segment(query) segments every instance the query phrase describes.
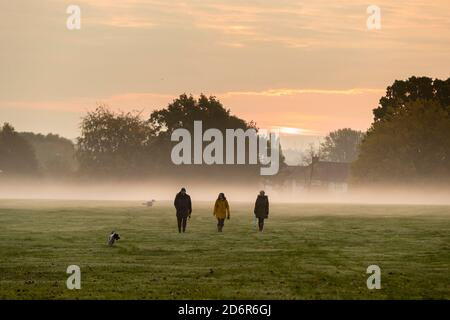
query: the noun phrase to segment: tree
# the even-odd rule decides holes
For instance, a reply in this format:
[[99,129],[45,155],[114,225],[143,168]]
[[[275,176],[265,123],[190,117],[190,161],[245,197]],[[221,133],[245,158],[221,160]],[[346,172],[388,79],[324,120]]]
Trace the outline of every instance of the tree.
[[378,107],[373,110],[374,120],[376,121],[385,119],[390,114],[394,114],[404,107],[408,102],[415,101],[420,99],[425,100],[436,100],[439,105],[446,110],[450,110],[450,77],[446,80],[433,79],[426,77],[415,77],[413,76],[406,80],[396,80],[392,85],[387,88],[386,95],[380,99]]
[[166,167],[171,161],[170,156],[172,148],[174,144],[171,140],[171,136],[174,131],[179,128],[187,129],[192,135],[194,132],[194,121],[202,121],[203,130],[214,128],[219,129],[223,134],[226,128],[241,129],[246,130],[250,128],[256,128],[253,122],[248,123],[244,120],[232,115],[229,109],[225,109],[221,103],[214,97],[207,97],[202,94],[197,100],[191,95],[182,94],[165,108],[153,111],[150,116],[149,120],[157,140],[158,149],[162,151],[160,153],[159,163]]
[[51,176],[66,176],[74,172],[77,167],[75,156],[75,147],[72,141],[54,134],[43,135],[30,132],[23,132],[19,134],[32,146],[35,151],[36,157],[39,164],[39,169],[43,174]]
[[153,136],[148,121],[142,120],[139,113],[133,112],[123,113],[125,112],[116,113],[108,109],[108,106],[100,105],[93,112],[89,112],[82,120],[81,127],[81,135],[77,140],[77,158],[79,162],[81,172],[98,176],[111,177],[123,177],[125,176],[133,178],[142,177],[150,174],[152,161],[152,148],[151,150]]
[[228,128],[236,129],[240,128],[244,130],[251,128],[256,128],[256,124],[252,121],[248,122],[231,114],[230,109],[225,109],[221,103],[214,96],[208,97],[201,94],[198,100],[191,95],[182,94],[165,108],[151,112],[150,121],[157,136],[169,137],[176,128],[183,128],[189,130],[192,134],[194,121],[202,121],[204,130],[211,128],[215,128],[223,131]]
[[313,143],[309,143],[307,149],[304,150],[301,157],[300,164],[304,166],[308,166],[312,164],[314,158],[321,158],[320,150],[320,146],[318,146]]
[[325,141],[321,145],[320,153],[322,158],[329,161],[342,162],[353,162],[358,156],[359,150],[358,152],[359,146],[364,135],[364,133],[360,131],[353,130],[349,128],[346,128],[331,132],[325,137]]
[[38,172],[38,163],[36,159],[35,153],[32,147],[24,138],[20,136],[10,124],[5,123],[0,131],[0,169],[4,175],[36,175]]
[[418,100],[405,103],[396,113],[386,115],[384,121],[374,121],[360,147],[360,156],[353,166],[352,171],[355,180],[361,182],[388,182],[403,183],[426,182],[448,182],[450,178],[450,117],[448,108],[444,108],[435,100]]
[[[248,122],[231,114],[231,111],[223,106],[219,100],[212,96],[208,97],[202,94],[197,99],[190,95],[182,94],[165,108],[153,111],[149,120],[156,138],[156,144],[158,147],[160,157],[158,161],[161,167],[171,162],[170,156],[172,147],[175,145],[171,140],[171,136],[174,131],[179,128],[187,129],[192,135],[194,131],[194,121],[202,121],[202,127],[204,131],[213,128],[217,129],[224,134],[226,129],[243,129],[241,130],[253,129],[257,130],[256,125],[253,121]],[[197,174],[202,173],[209,177],[212,173],[228,174],[234,172],[245,175],[248,174],[259,177],[259,168],[254,165],[228,166],[219,166],[211,165],[209,166],[193,166],[190,168],[183,167],[183,173],[193,173]],[[284,164],[284,159],[280,151],[280,166]],[[171,172],[177,169],[169,165]]]

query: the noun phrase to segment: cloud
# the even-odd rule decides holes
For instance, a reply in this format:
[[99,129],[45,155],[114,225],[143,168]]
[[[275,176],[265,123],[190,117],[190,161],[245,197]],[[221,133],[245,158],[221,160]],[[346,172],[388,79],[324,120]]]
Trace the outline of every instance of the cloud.
[[424,75],[441,78],[448,77],[450,45],[450,2],[446,0],[425,1],[421,0],[378,0],[376,4],[381,7],[382,29],[372,32],[366,29],[368,1],[314,0],[172,0],[78,0],[82,13],[82,29],[73,33],[65,27],[66,3],[56,0],[44,0],[38,3],[33,1],[5,1],[0,5],[5,13],[0,22],[0,39],[5,45],[0,52],[0,111],[7,109],[20,115],[29,110],[49,110],[78,113],[94,108],[97,102],[104,102],[115,108],[150,111],[157,107],[164,107],[181,92],[211,92],[238,115],[267,127],[274,125],[323,131],[346,126],[365,129],[372,120],[371,110],[376,106],[386,87],[396,79],[404,79],[412,75]]
[[[252,92],[244,91],[223,92],[214,94],[223,104],[226,108],[230,108],[232,113],[248,121],[255,120],[260,128],[283,128],[287,132],[292,132],[288,128],[302,128],[302,134],[323,134],[344,127],[350,127],[361,130],[367,129],[373,119],[371,111],[377,104],[385,90],[375,88],[325,89],[306,89],[292,88],[290,89],[270,89]],[[114,110],[127,111],[139,111],[144,116],[148,116],[153,110],[165,107],[176,98],[177,94],[165,94],[140,92],[130,92],[103,97],[70,99],[65,101],[0,101],[0,109],[15,110],[15,114],[29,110],[47,112],[52,111],[56,113],[75,113],[80,115],[95,108],[100,103],[105,104]],[[53,123],[42,123],[43,127],[51,128]],[[68,123],[69,128],[75,124]],[[75,137],[75,131],[70,135]]]
[[[178,0],[169,1],[155,0],[79,0],[80,5],[90,8],[87,23],[123,28],[182,28],[187,30],[214,33],[218,39],[216,44],[240,44],[231,47],[238,48],[260,43],[269,43],[281,45],[288,48],[350,48],[364,45],[376,48],[386,48],[394,45],[429,46],[443,41],[443,36],[448,40],[450,23],[447,13],[450,8],[448,0],[437,0],[432,3],[417,0],[413,1],[399,0],[394,2],[386,0],[378,0],[377,5],[382,9],[382,30],[375,33],[367,30],[366,25],[368,3],[364,0],[344,1],[313,0],[299,2],[292,0],[264,1],[251,1],[241,2],[237,1],[195,0],[186,1]],[[414,41],[412,39],[424,40],[429,39],[425,43]],[[443,29],[448,31],[442,35]]]
[[227,92],[221,96],[237,96],[241,95],[254,96],[282,96],[286,95],[307,94],[322,94],[345,95],[357,95],[367,93],[383,93],[385,89],[358,88],[341,90],[337,89],[300,89],[285,88],[281,89],[271,89],[259,91],[246,91],[238,92],[240,91],[232,92]]

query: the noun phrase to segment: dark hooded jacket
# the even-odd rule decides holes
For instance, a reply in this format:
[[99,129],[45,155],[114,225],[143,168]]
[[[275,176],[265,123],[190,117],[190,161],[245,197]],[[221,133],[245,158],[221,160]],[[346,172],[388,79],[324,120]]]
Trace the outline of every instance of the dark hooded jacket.
[[176,196],[174,201],[174,205],[176,209],[176,213],[178,216],[185,217],[189,216],[192,212],[191,198],[188,194],[184,194],[184,196],[180,191]]
[[258,195],[258,196],[255,203],[254,213],[257,218],[267,218],[269,213],[269,203],[268,198],[265,194],[264,196]]

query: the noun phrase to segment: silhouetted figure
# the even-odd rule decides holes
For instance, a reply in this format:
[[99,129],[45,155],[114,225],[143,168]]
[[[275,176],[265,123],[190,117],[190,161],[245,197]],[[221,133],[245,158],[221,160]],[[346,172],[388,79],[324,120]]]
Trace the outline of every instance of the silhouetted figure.
[[186,193],[186,189],[182,188],[180,192],[178,193],[177,194],[174,201],[174,205],[176,209],[176,213],[178,225],[178,229],[179,233],[184,232],[185,232],[187,223],[187,219],[191,217],[192,209],[191,199],[189,195]]
[[224,194],[225,193],[220,193],[215,203],[213,215],[217,218],[218,222],[217,226],[218,230],[218,232],[222,232],[224,225],[225,218],[230,219],[230,211],[228,202]]
[[266,196],[264,191],[260,191],[259,195],[257,197],[255,204],[254,213],[256,218],[258,219],[259,231],[262,232],[264,227],[264,220],[268,218],[269,212],[269,204],[268,197]]

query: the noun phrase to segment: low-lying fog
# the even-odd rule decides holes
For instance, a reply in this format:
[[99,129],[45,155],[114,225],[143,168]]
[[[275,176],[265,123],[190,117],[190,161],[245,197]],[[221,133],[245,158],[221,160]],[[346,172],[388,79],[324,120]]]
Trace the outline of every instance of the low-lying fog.
[[280,189],[275,189],[256,184],[251,186],[234,185],[229,183],[203,184],[199,183],[195,181],[166,182],[152,181],[141,183],[84,183],[57,183],[48,181],[44,182],[16,182],[0,183],[0,199],[38,199],[95,200],[147,201],[154,200],[158,201],[167,200],[172,200],[181,187],[185,187],[190,195],[193,201],[212,201],[216,199],[219,192],[224,192],[230,201],[253,202],[261,188],[265,190],[271,202],[323,203],[401,204],[429,204],[450,205],[450,190],[439,187],[395,188],[391,186],[385,186],[366,190],[351,188],[346,192],[296,190],[295,192],[288,188]]

